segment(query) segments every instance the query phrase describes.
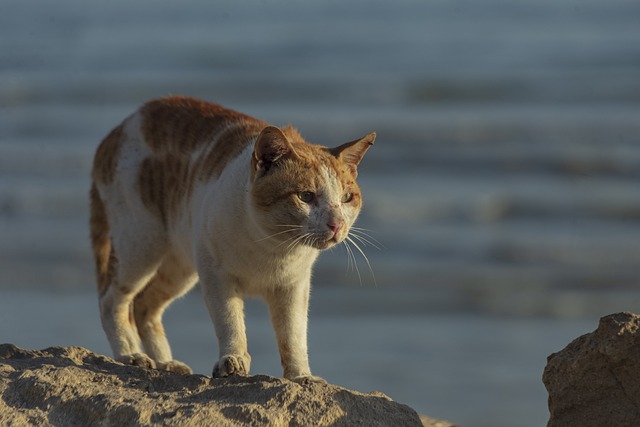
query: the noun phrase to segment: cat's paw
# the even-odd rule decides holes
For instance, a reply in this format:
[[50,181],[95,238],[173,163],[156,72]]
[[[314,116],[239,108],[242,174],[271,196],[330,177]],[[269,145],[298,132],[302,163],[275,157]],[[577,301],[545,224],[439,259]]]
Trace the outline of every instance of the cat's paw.
[[157,368],[159,369],[168,371],[173,372],[184,375],[188,375],[192,374],[192,370],[189,366],[182,362],[176,360],[172,360],[167,362],[157,362]]
[[150,357],[145,354],[141,353],[134,353],[136,354],[123,355],[116,358],[117,361],[125,364],[130,365],[136,366],[144,368],[156,368],[156,364]]
[[325,384],[328,382],[322,378],[318,376],[310,375],[300,375],[302,376],[297,376],[289,379],[292,381],[302,385],[317,384]]
[[232,354],[223,356],[214,366],[213,371],[213,377],[216,378],[226,377],[232,375],[238,375],[247,376],[249,372],[249,362],[246,357],[239,355]]

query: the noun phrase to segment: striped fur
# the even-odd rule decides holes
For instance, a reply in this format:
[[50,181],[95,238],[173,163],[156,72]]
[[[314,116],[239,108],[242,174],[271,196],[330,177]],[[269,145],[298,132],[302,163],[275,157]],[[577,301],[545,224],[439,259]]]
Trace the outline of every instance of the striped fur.
[[221,106],[185,97],[170,97],[148,102],[107,135],[95,153],[91,194],[91,235],[95,257],[102,323],[117,359],[127,363],[188,373],[191,369],[173,358],[162,324],[162,313],[172,300],[187,292],[199,279],[218,336],[220,356],[214,367],[214,375],[248,374],[250,364],[242,311],[243,295],[260,295],[269,304],[286,378],[313,380],[309,366],[306,345],[306,321],[312,264],[320,251],[344,241],[361,208],[362,198],[356,181],[358,164],[375,138],[375,133],[332,149],[307,143],[291,125],[281,129]]

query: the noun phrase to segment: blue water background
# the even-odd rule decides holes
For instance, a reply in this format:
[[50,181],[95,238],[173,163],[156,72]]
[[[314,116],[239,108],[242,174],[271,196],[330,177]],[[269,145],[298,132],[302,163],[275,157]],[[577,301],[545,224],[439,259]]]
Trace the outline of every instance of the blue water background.
[[[316,268],[310,325],[310,344],[313,369],[332,382],[364,391],[380,390],[428,415],[450,419],[466,427],[539,426],[547,420],[546,394],[540,380],[546,357],[580,334],[594,329],[600,316],[620,310],[640,311],[640,2],[628,0],[349,1],[297,2],[291,1],[63,1],[0,1],[0,340],[35,348],[53,345],[80,345],[108,354],[109,349],[99,325],[87,231],[87,196],[92,155],[101,137],[145,100],[169,94],[187,94],[217,102],[279,125],[293,123],[309,141],[334,146],[376,130],[379,137],[360,167],[365,206],[359,222],[382,247],[364,247],[376,280],[361,257],[355,272],[341,248],[323,255]],[[177,355],[206,375],[217,351],[212,328],[196,291],[167,313],[167,326]],[[255,301],[247,307],[253,371],[279,375],[277,352],[264,307]]]

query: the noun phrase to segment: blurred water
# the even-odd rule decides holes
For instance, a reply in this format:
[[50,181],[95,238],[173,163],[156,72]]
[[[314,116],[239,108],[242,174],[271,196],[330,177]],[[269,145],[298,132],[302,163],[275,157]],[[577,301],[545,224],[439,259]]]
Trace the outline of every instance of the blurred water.
[[[93,301],[82,292],[94,289],[87,228],[87,195],[92,154],[103,135],[147,99],[168,94],[189,94],[217,102],[277,124],[294,123],[310,141],[332,146],[376,130],[379,138],[360,167],[365,206],[359,223],[384,247],[364,248],[371,262],[377,286],[363,259],[357,272],[347,269],[346,253],[340,248],[322,256],[315,277],[319,320],[312,315],[312,357],[330,379],[347,386],[380,389],[430,415],[448,418],[468,426],[540,426],[546,415],[544,392],[539,381],[545,357],[578,333],[587,332],[600,314],[640,308],[640,184],[640,3],[630,0],[606,0],[369,1],[296,3],[290,0],[247,2],[110,1],[90,5],[78,0],[19,2],[0,0],[0,239],[0,310],[47,312],[51,300],[63,307],[47,326],[47,340],[36,323],[1,331],[0,341],[22,339],[28,347],[68,343],[69,336],[97,351],[109,352],[97,322],[71,336],[64,332],[82,316],[96,316]],[[206,318],[191,321],[190,310],[176,310],[175,322],[187,322],[192,334],[181,332],[188,349],[205,334],[208,347],[213,334]],[[322,352],[329,337],[353,330],[363,342],[341,354]],[[342,369],[363,356],[372,361],[353,369]],[[208,366],[210,349],[193,349]],[[488,400],[482,408],[473,404],[479,393]],[[86,310],[74,315],[70,304],[78,302]],[[505,355],[501,366],[485,355]],[[403,368],[382,369],[397,359]],[[340,360],[340,369],[332,372],[331,360]],[[328,313],[340,300],[342,309]],[[54,299],[44,291],[65,295]],[[495,396],[482,390],[503,390]]]

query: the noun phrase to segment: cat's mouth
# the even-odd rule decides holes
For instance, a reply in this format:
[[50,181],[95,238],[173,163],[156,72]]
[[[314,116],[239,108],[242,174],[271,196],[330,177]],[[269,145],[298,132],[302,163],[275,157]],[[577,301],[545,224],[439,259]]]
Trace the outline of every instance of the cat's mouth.
[[310,246],[315,248],[321,250],[327,249],[341,242],[337,234],[332,234],[327,233],[325,234],[321,234],[313,237],[306,242]]
[[327,249],[332,246],[336,244],[338,242],[334,239],[329,239],[331,240],[319,240],[312,243],[311,246],[317,249],[322,250]]
[[284,231],[279,231],[260,240],[265,240],[274,237],[278,239],[280,243],[273,243],[278,247],[282,247],[289,250],[296,246],[306,246],[321,250],[327,249],[341,243],[345,238],[344,233],[332,231],[323,232],[321,231],[306,231],[301,228],[299,229],[291,228]]

